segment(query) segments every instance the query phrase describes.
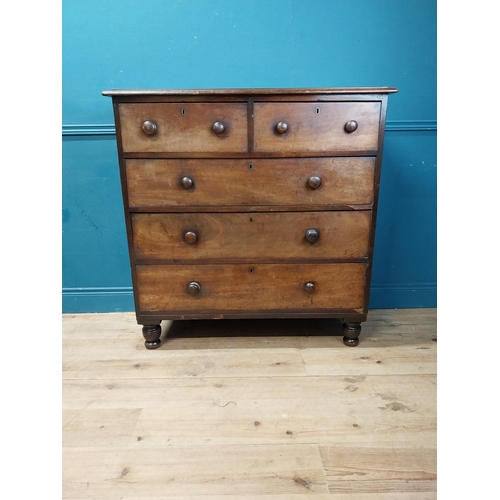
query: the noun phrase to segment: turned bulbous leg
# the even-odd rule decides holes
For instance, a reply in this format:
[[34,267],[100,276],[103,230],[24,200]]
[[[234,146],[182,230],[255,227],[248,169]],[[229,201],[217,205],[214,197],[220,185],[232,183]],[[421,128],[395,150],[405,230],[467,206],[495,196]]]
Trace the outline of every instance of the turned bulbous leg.
[[343,341],[346,346],[354,347],[359,344],[359,337],[361,330],[361,324],[358,322],[344,322],[342,327],[343,335]]
[[160,338],[161,332],[161,328],[160,324],[155,325],[143,325],[142,332],[145,339],[145,347],[148,349],[154,349],[158,348],[161,344]]

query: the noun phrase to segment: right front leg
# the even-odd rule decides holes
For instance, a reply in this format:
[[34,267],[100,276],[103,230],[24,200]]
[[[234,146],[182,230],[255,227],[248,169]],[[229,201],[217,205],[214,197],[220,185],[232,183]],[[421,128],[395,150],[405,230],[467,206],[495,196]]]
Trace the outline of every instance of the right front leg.
[[361,330],[361,326],[360,322],[343,322],[343,341],[346,346],[353,347],[359,345],[359,337]]

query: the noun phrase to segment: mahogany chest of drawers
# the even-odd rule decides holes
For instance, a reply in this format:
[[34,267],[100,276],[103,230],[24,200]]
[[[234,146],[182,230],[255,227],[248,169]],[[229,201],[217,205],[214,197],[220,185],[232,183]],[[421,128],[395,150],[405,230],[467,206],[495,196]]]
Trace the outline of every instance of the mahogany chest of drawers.
[[342,319],[345,345],[357,346],[362,322],[367,319],[377,203],[387,101],[394,88],[325,89],[143,90],[109,90],[102,93],[113,98],[116,133],[137,320],[142,327],[147,349],[159,347],[162,319],[187,319],[329,317]]

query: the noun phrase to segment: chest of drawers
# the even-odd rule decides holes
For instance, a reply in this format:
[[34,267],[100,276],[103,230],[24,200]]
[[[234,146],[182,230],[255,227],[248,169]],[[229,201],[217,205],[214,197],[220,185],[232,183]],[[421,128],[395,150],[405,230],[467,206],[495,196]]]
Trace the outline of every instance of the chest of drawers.
[[329,89],[264,89],[104,91],[103,95],[112,97],[137,321],[142,327],[147,349],[159,347],[162,319],[271,318],[326,317],[343,319],[344,344],[351,346],[358,345],[362,322],[367,320],[372,259],[385,120],[388,95],[398,90],[391,88]]

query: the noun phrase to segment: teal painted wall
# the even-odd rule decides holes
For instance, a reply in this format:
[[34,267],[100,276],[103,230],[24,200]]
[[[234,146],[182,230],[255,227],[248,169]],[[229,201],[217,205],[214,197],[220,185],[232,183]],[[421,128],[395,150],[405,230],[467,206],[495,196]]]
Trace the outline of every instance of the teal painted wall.
[[63,312],[87,312],[132,311],[133,305],[111,100],[100,95],[103,89],[116,88],[332,87],[371,86],[395,86],[400,91],[389,99],[370,304],[371,308],[436,307],[436,0],[299,0],[212,0],[63,0],[63,125],[62,129],[63,229]]

